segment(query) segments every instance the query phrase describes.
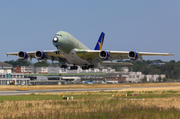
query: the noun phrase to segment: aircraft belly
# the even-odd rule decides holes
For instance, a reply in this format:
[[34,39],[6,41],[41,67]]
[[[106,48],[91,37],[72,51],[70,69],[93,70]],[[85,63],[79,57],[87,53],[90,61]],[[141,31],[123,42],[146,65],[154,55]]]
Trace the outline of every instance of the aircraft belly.
[[64,56],[70,64],[81,65],[89,64],[89,62],[80,58],[73,49],[69,54],[64,54]]

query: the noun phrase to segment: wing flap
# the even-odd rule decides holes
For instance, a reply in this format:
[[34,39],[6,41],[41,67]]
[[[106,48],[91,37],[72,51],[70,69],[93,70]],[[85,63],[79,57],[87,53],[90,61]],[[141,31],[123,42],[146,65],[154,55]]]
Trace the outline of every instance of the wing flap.
[[102,65],[134,65],[132,63],[122,62],[102,62]]

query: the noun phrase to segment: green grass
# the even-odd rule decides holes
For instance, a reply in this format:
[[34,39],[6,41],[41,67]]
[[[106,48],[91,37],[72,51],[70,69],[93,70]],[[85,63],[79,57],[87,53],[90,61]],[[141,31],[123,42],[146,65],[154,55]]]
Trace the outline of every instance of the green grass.
[[[57,95],[51,94],[46,94],[48,95],[44,94],[43,95],[39,94],[35,94],[33,93],[29,95],[23,95],[7,96],[0,96],[0,101],[26,101],[30,100],[28,101],[35,100],[62,100],[62,97]],[[80,99],[84,98],[87,99],[100,98],[109,97],[112,95],[110,94],[99,94],[89,93],[77,95],[73,95],[73,92],[72,94],[68,94],[64,96],[70,97],[73,96],[75,100],[76,99]]]
[[[23,95],[7,96],[0,96],[0,101],[21,101],[25,100],[23,101],[32,100],[62,100],[62,97],[58,96],[59,95],[49,94],[35,94],[33,93],[29,95]],[[88,92],[77,95],[75,94],[77,93],[65,93],[65,96],[69,97],[74,96],[74,99],[83,99],[81,98],[90,99],[100,99],[105,98],[112,97],[112,95],[119,94],[131,94],[135,93],[133,91],[123,92],[123,93],[115,91],[108,91],[110,92],[104,91],[100,91],[99,93],[93,92],[95,93],[91,92]],[[152,98],[160,98],[175,97],[180,96],[180,94],[174,94],[174,91],[164,91],[164,93],[160,94],[154,94],[151,90],[151,93],[149,90],[148,92],[144,92],[139,94],[136,96],[122,97],[125,98],[145,98],[143,99]]]
[[56,95],[17,95],[15,96],[0,96],[0,101],[24,101],[39,100],[57,100],[61,98]]

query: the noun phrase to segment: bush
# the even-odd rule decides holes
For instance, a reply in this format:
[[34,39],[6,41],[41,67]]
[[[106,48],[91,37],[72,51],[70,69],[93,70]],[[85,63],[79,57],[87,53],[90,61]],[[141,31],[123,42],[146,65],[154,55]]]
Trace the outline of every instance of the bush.
[[10,85],[14,85],[14,82],[11,82]]

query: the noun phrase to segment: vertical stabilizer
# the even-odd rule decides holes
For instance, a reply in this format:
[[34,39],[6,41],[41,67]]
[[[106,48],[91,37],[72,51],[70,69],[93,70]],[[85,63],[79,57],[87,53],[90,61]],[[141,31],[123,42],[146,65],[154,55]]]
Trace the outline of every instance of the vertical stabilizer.
[[96,45],[94,49],[95,50],[102,50],[103,43],[104,41],[105,33],[102,32]]

